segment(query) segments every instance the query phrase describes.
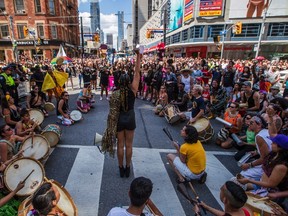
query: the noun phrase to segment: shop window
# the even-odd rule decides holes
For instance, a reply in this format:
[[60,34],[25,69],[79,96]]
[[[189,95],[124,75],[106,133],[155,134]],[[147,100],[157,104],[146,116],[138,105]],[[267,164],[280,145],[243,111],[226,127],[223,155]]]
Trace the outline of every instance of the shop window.
[[270,23],[269,25],[268,36],[282,37],[285,36],[287,37],[288,35],[288,23]]
[[182,32],[182,41],[186,41],[188,38],[188,29],[184,30]]
[[41,13],[41,0],[35,0],[35,12],[37,13]]
[[258,37],[260,34],[261,24],[242,24],[242,32],[241,34],[237,34],[237,35],[234,33],[232,33],[232,37]]
[[49,2],[49,11],[51,15],[55,15],[55,4],[54,0],[49,0],[48,4]]
[[4,37],[8,37],[9,35],[9,29],[8,25],[0,25],[1,33],[1,34],[2,39]]
[[204,26],[194,26],[190,28],[190,38],[203,38],[203,34]]
[[19,24],[17,25],[18,39],[24,39],[25,38],[24,33],[24,26],[26,25],[22,24]]
[[172,36],[172,44],[175,43],[179,43],[180,41],[180,33],[180,32],[173,35]]
[[37,33],[38,37],[44,38],[44,34],[45,36],[44,32],[44,28],[43,24],[37,24]]
[[19,14],[19,13],[22,14],[20,13],[25,13],[25,11],[24,0],[16,0],[14,1],[15,7],[15,12]]
[[212,37],[220,35],[220,32],[224,30],[224,25],[210,25],[212,26],[208,26],[208,37]]
[[51,29],[51,35],[52,39],[57,39],[57,29],[56,25],[52,25],[50,29]]

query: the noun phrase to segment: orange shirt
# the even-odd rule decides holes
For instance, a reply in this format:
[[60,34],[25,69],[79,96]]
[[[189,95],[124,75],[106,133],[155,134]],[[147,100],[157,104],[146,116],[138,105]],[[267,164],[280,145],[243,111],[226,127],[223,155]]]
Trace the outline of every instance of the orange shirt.
[[[237,120],[242,117],[241,116],[239,113],[234,117],[230,117],[229,115],[229,111],[226,111],[224,114],[224,120],[232,124],[232,125],[237,127]],[[232,128],[229,130],[231,133],[236,133],[240,131],[236,130],[238,129]]]

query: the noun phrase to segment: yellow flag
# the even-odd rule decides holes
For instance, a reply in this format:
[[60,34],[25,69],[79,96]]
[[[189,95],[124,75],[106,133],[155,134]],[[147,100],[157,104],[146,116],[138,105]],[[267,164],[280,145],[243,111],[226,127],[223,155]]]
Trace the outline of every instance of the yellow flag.
[[69,76],[68,73],[62,72],[60,72],[56,70],[55,69],[52,73],[55,78],[57,83],[55,83],[54,79],[52,77],[49,73],[47,73],[44,79],[44,81],[42,87],[42,91],[44,92],[50,89],[52,89],[56,87],[57,85],[61,87],[63,86],[68,79]]

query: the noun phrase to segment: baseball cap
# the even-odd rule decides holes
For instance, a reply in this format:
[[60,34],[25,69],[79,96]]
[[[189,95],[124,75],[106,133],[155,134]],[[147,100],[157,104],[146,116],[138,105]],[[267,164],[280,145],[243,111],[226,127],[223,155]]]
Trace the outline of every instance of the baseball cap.
[[270,136],[270,138],[272,142],[277,144],[280,147],[284,149],[288,150],[288,136],[287,136],[283,134],[280,134],[276,135],[276,136],[272,138]]
[[252,86],[251,82],[247,81],[243,82],[244,87],[245,86],[247,86],[251,87]]

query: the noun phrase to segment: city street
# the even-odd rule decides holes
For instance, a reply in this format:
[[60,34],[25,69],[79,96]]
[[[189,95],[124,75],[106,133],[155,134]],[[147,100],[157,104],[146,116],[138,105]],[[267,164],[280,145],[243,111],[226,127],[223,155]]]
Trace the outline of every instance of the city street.
[[[106,215],[113,206],[129,206],[129,201],[128,194],[129,186],[134,177],[143,176],[150,178],[154,184],[152,196],[152,200],[165,216],[194,215],[191,204],[177,191],[176,176],[169,166],[166,157],[166,153],[175,152],[168,138],[164,133],[162,127],[169,127],[173,137],[181,143],[180,130],[185,123],[180,123],[172,126],[167,123],[166,119],[156,116],[153,112],[153,106],[148,102],[138,99],[137,98],[135,106],[137,127],[134,140],[134,144],[132,164],[132,175],[128,178],[120,178],[117,163],[117,157],[113,158],[108,155],[104,155],[100,153],[97,147],[93,145],[95,133],[103,134],[106,126],[106,120],[109,109],[109,105],[107,99],[99,100],[100,91],[96,90],[96,103],[95,108],[87,114],[83,115],[84,119],[69,127],[61,126],[62,130],[61,142],[54,149],[45,165],[45,172],[47,179],[54,179],[61,183],[69,191],[75,202],[78,208],[79,216],[84,216]],[[222,150],[211,141],[203,146],[207,152],[207,170],[208,175],[206,183],[202,185],[198,184],[197,181],[193,182],[195,189],[203,201],[217,208],[221,208],[221,202],[219,198],[219,189],[224,182],[229,179],[239,171],[233,156],[235,150]],[[79,90],[69,90],[70,98],[70,110],[76,109],[76,100]],[[57,120],[54,111],[44,122],[41,127],[45,127],[48,124],[55,124]],[[213,120],[211,121],[216,133],[221,125]]]

